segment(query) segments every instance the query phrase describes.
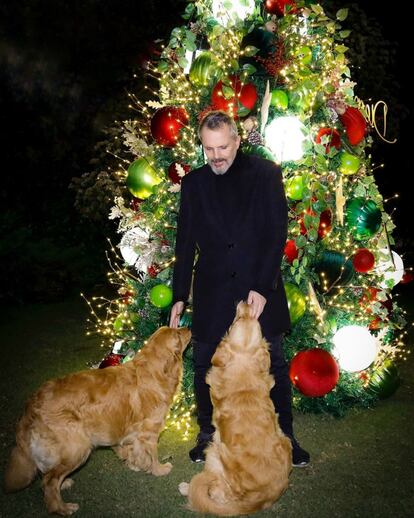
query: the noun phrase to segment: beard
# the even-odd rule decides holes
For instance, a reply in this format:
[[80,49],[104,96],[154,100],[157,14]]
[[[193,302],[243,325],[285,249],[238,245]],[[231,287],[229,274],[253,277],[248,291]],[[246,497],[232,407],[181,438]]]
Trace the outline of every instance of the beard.
[[232,162],[229,163],[228,160],[224,159],[219,159],[221,160],[209,160],[208,162],[212,170],[216,175],[220,175],[225,174],[231,165]]

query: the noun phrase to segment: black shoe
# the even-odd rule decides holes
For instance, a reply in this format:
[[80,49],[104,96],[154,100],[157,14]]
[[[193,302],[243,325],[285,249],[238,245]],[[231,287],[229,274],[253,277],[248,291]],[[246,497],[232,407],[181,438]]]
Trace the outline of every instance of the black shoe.
[[189,456],[192,461],[198,463],[204,462],[206,457],[205,455],[205,451],[208,446],[212,441],[214,435],[211,433],[200,432],[197,437],[197,442],[194,448],[190,449]]
[[301,447],[295,438],[289,437],[291,441],[292,445],[292,463],[293,467],[306,467],[310,462],[310,454]]

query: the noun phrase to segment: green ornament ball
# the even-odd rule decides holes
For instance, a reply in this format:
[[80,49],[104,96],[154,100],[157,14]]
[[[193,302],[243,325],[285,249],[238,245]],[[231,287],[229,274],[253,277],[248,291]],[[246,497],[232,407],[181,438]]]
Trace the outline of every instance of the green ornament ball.
[[152,195],[154,190],[154,187],[162,181],[158,176],[156,170],[151,165],[147,158],[140,158],[131,163],[128,169],[128,173],[126,183],[129,190],[134,196],[141,199],[145,199]]
[[278,109],[283,111],[287,109],[288,108],[289,100],[287,93],[284,90],[276,89],[271,92],[271,105]]
[[312,60],[312,50],[310,47],[306,46],[302,46],[297,49],[296,53],[295,53],[299,60],[301,64],[306,65],[310,64]]
[[355,174],[358,170],[360,166],[360,159],[357,157],[343,150],[340,157],[340,163],[339,170],[342,174],[346,175],[350,175]]
[[171,288],[163,284],[158,284],[151,289],[149,295],[151,303],[158,308],[164,308],[170,305],[172,301],[172,296],[173,296]]
[[295,176],[288,180],[286,184],[286,193],[289,198],[296,201],[301,200],[303,196],[304,183],[303,176]]
[[372,375],[368,385],[368,390],[376,395],[380,399],[384,399],[393,395],[400,385],[401,381],[398,370],[394,363],[390,360],[388,360],[380,367]]
[[363,240],[368,239],[375,235],[381,227],[382,217],[381,211],[373,200],[358,197],[350,200],[346,206],[346,221],[354,237],[359,240]]
[[[333,285],[338,286],[343,286],[349,284],[354,275],[354,270],[352,262],[350,259],[346,259],[345,255],[337,251],[331,250],[324,250],[314,265],[314,269],[319,277],[319,284],[318,288],[323,292],[330,290]],[[335,294],[337,293],[335,289]]]
[[196,86],[202,87],[207,86],[212,78],[214,78],[217,72],[217,64],[213,56],[210,52],[206,51],[201,53],[193,62],[191,66],[189,74],[189,78],[190,82]]
[[297,286],[291,283],[285,283],[285,289],[288,305],[291,322],[293,325],[300,320],[304,314],[306,310],[306,297]]

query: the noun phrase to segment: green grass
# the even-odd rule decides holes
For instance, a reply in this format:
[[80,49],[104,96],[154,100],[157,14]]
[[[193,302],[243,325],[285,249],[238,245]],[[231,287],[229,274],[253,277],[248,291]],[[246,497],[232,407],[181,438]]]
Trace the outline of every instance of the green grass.
[[[325,518],[338,517],[407,517],[413,515],[414,503],[414,424],[413,381],[414,366],[412,357],[401,369],[403,384],[394,396],[381,402],[374,409],[349,412],[345,418],[337,419],[328,416],[295,414],[296,433],[302,445],[311,451],[312,463],[307,469],[293,469],[288,490],[272,509],[255,515],[259,517]],[[87,310],[80,300],[70,300],[60,304],[26,306],[21,308],[3,308],[1,315],[2,354],[0,371],[1,451],[1,473],[14,440],[14,425],[29,394],[45,380],[84,368],[102,358],[103,352],[98,339],[86,337],[84,332]],[[146,517],[182,518],[193,514],[182,507],[185,501],[176,488],[181,481],[187,481],[202,468],[189,462],[187,452],[191,443],[185,443],[174,431],[166,430],[160,438],[160,458],[171,458],[174,465],[172,472],[166,477],[157,478],[146,474],[129,471],[110,449],[100,449],[94,452],[87,463],[74,475],[75,485],[64,493],[64,499],[80,503],[80,509],[76,514],[79,518]],[[40,480],[36,479],[33,485],[24,491],[13,495],[1,494],[0,517],[41,517],[48,516],[43,503]],[[193,428],[192,440],[197,431]]]

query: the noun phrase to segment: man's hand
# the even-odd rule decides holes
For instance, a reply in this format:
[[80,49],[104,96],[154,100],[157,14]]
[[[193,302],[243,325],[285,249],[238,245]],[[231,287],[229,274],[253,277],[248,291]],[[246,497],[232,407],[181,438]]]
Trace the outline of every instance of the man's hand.
[[184,309],[184,302],[180,301],[177,301],[172,307],[170,317],[170,324],[169,324],[171,328],[178,328],[181,315]]
[[250,307],[250,311],[252,318],[258,319],[262,313],[264,308],[267,301],[262,295],[255,291],[251,290],[248,295],[247,302]]

